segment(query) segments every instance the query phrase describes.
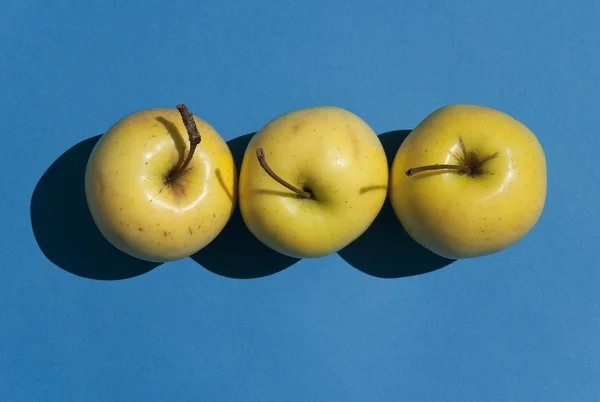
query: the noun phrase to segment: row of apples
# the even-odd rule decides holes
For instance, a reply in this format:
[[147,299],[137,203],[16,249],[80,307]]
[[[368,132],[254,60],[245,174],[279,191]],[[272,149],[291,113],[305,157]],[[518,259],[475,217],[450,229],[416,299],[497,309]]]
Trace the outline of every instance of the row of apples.
[[388,161],[382,143],[372,128],[355,113],[336,106],[317,106],[291,111],[269,121],[249,142],[239,172],[226,142],[211,125],[181,104],[174,108],[150,108],[127,115],[114,124],[99,140],[90,156],[85,173],[85,189],[88,206],[94,221],[103,236],[116,248],[139,259],[156,262],[173,261],[192,255],[213,241],[226,225],[238,203],[244,222],[252,234],[265,245],[280,253],[297,258],[317,258],[337,252],[361,236],[374,221],[388,195],[397,217],[408,234],[418,243],[440,256],[455,259],[485,256],[507,248],[525,236],[540,218],[546,200],[547,174],[545,154],[537,137],[520,121],[500,110],[478,105],[454,104],[435,110],[416,126],[398,148],[392,161]]

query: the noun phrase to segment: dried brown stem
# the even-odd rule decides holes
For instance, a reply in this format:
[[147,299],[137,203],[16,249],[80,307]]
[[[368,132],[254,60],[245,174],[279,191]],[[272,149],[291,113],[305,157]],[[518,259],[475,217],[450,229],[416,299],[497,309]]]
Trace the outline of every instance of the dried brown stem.
[[459,165],[439,164],[434,165],[430,165],[414,168],[409,169],[404,173],[409,177],[413,175],[421,172],[437,170],[454,170],[468,174],[471,174],[472,170],[468,167]]
[[194,116],[184,104],[178,104],[177,108],[181,115],[182,120],[188,134],[190,145],[190,149],[186,157],[183,161],[169,176],[169,181],[175,181],[188,167],[194,155],[196,149],[201,141],[201,137],[194,120]]
[[452,152],[452,155],[458,160],[458,164],[437,164],[418,167],[409,169],[404,173],[408,176],[412,176],[418,173],[422,172],[438,170],[452,170],[456,172],[465,174],[474,177],[478,176],[484,173],[483,165],[489,161],[499,156],[498,152],[484,157],[480,157],[477,152],[473,151],[468,152],[466,147],[461,137],[459,137],[458,142],[463,155],[457,155]]
[[290,190],[294,192],[298,195],[303,198],[312,198],[312,194],[296,187],[287,182],[275,173],[268,164],[265,157],[264,151],[262,148],[258,148],[256,151],[257,158],[261,166],[269,176],[282,185]]

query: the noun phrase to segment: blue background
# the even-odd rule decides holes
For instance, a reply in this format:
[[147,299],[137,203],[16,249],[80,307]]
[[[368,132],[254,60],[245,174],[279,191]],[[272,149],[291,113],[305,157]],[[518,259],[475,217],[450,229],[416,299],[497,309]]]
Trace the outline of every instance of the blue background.
[[[0,401],[600,401],[600,271],[597,265],[600,126],[600,3],[591,0],[574,2],[542,1],[316,1],[81,1],[4,0],[0,20],[0,92],[2,197],[0,308]],[[238,214],[214,245],[193,258],[158,266],[138,263],[112,250],[95,231],[85,208],[81,182],[87,156],[98,136],[125,114],[148,107],[173,107],[180,102],[211,123],[240,154],[250,134],[275,116],[300,107],[331,104],[350,109],[371,124],[390,150],[425,116],[444,104],[464,102],[496,107],[520,119],[537,134],[548,156],[548,200],[541,220],[526,238],[506,251],[487,257],[450,263],[424,251],[409,240],[386,206],[373,226],[353,247],[323,259],[295,261],[260,248],[243,228]],[[249,266],[258,257],[260,268]]]

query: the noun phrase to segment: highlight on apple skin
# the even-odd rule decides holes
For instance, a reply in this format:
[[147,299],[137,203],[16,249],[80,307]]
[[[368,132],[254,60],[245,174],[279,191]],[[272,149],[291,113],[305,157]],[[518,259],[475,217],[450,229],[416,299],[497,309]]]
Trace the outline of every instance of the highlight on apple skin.
[[167,262],[190,256],[210,243],[222,230],[230,218],[237,201],[237,172],[230,149],[217,131],[204,120],[192,114],[184,104],[175,108],[153,108],[131,113],[114,124],[101,138],[90,155],[85,174],[85,192],[89,210],[96,225],[102,234],[113,246],[134,257],[153,262]]
[[430,250],[444,257],[455,259],[479,257],[495,253],[510,247],[530,232],[541,216],[547,195],[547,171],[545,154],[539,140],[528,127],[505,112],[483,106],[464,104],[451,104],[443,107],[428,115],[408,136],[399,148],[392,163],[389,194],[393,208],[403,227],[414,240]]
[[315,106],[288,112],[273,119],[254,135],[246,150],[240,171],[239,188],[239,202],[243,220],[252,234],[264,244],[278,252],[295,258],[317,258],[337,252],[364,233],[380,211],[386,198],[389,174],[386,155],[378,137],[371,127],[357,115],[347,110],[333,106]]

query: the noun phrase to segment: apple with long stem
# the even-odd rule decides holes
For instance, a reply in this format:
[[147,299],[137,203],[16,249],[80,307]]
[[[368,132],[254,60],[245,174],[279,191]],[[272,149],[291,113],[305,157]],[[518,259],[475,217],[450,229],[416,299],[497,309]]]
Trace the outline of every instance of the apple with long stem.
[[254,135],[247,147],[240,172],[239,193],[240,208],[244,221],[251,233],[267,246],[283,254],[298,258],[317,258],[336,252],[353,241],[367,229],[381,209],[386,196],[389,174],[385,152],[379,138],[368,124],[354,113],[335,106],[315,106],[286,113],[270,121]]
[[390,199],[395,212],[408,234],[420,244],[441,256],[454,259],[477,257],[495,253],[505,249],[519,241],[535,226],[543,211],[547,193],[547,171],[545,154],[539,141],[530,129],[507,113],[484,106],[456,104],[443,107],[433,112],[416,126],[399,148],[393,161],[390,176]]
[[237,200],[237,172],[232,155],[225,141],[207,122],[194,115],[181,103],[177,108],[152,108],[133,113],[116,122],[101,138],[90,155],[85,174],[85,191],[90,212],[97,227],[108,241],[122,251],[140,259],[156,262],[172,261],[189,256],[206,246],[218,235],[230,218]]

